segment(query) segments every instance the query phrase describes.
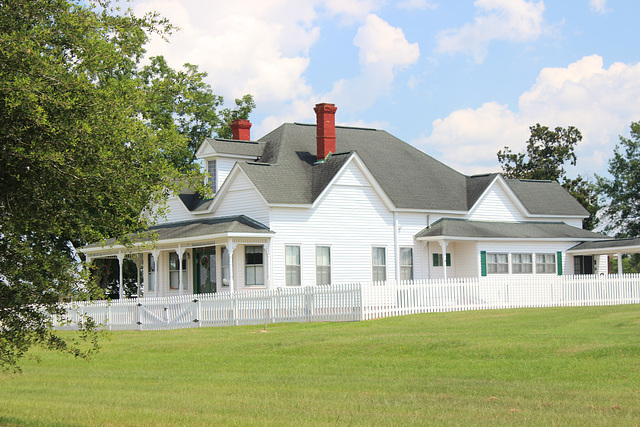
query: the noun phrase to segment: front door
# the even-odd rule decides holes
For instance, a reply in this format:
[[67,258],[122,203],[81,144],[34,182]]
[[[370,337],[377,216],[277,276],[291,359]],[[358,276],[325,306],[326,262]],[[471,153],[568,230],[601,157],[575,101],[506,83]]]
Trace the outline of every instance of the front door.
[[574,274],[593,274],[594,272],[593,266],[594,260],[593,256],[574,256]]
[[194,293],[216,293],[216,254],[215,247],[206,247],[204,248],[199,248],[194,250]]

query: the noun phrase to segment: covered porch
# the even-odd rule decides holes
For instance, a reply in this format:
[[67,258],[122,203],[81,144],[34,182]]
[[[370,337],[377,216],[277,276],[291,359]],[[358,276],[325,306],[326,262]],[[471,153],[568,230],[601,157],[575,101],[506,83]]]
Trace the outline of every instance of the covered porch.
[[151,227],[148,232],[133,236],[134,243],[129,246],[120,245],[113,239],[106,242],[88,245],[80,249],[90,261],[98,259],[117,259],[119,268],[119,297],[124,298],[123,279],[123,264],[127,258],[136,263],[137,271],[138,296],[166,296],[205,293],[230,292],[246,289],[269,289],[271,285],[271,264],[270,260],[272,232],[265,226],[245,216],[228,217],[187,221]]
[[477,221],[453,218],[444,218],[437,221],[414,236],[415,240],[425,245],[422,253],[426,254],[428,266],[425,279],[442,279],[499,275],[572,274],[573,264],[567,265],[567,250],[585,241],[589,243],[608,239],[604,235],[581,229],[559,222],[511,222]]
[[594,274],[589,268],[597,257],[617,258],[617,271],[608,271],[608,273],[623,275],[623,267],[622,258],[624,254],[635,254],[640,253],[640,238],[634,238],[632,239],[611,239],[581,243],[571,248],[566,252],[573,257],[575,266],[576,274]]

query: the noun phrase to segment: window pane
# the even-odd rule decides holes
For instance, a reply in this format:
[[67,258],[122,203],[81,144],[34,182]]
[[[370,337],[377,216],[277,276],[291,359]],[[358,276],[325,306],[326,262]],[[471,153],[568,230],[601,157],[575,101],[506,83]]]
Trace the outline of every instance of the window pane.
[[155,262],[154,258],[152,254],[148,254],[148,269],[149,273],[148,277],[149,281],[148,286],[148,291],[154,291],[155,287]]
[[386,265],[385,248],[375,247],[372,249],[373,265],[380,266]]
[[412,248],[400,248],[401,259],[401,263],[400,278],[402,280],[413,280],[413,257]]
[[286,262],[285,260],[286,265],[300,265],[300,247],[298,246],[286,246]]
[[178,270],[178,268],[179,262],[177,253],[174,252],[169,254],[169,269],[172,270]]
[[285,246],[285,284],[288,286],[300,286],[300,246]]
[[207,165],[209,176],[209,183],[212,190],[215,193],[217,189],[216,174],[216,160],[210,160]]

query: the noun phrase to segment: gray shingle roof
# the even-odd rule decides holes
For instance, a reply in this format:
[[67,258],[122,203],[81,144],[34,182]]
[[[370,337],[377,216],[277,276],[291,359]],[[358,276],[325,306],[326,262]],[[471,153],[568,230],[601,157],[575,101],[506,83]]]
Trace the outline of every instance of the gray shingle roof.
[[336,148],[339,155],[334,155],[325,163],[316,164],[316,125],[284,124],[261,139],[266,145],[262,159],[255,163],[244,163],[240,165],[269,203],[311,204],[321,191],[321,187],[329,182],[348,157],[345,153],[356,152],[395,205],[403,208],[467,211],[466,177],[408,144],[381,130],[336,126]]
[[559,184],[555,181],[527,180],[507,179],[506,182],[527,209],[531,214],[550,215],[568,215],[589,216],[588,211],[578,202]]
[[640,247],[640,238],[632,238],[630,239],[611,239],[593,242],[584,242],[577,245],[571,248],[571,250],[592,250],[612,248],[618,248],[622,249],[626,247]]
[[[392,202],[399,208],[427,210],[465,212],[470,209],[498,174],[466,176],[445,165],[412,146],[381,130],[336,126],[336,150],[341,155],[335,155],[324,163],[316,164],[316,125],[289,123],[281,126],[259,140],[265,145],[262,158],[256,162],[241,163],[241,167],[269,203],[296,204],[311,204],[348,158],[345,154],[355,152],[363,161]],[[505,181],[531,214],[588,216],[587,211],[556,182],[509,179]]]
[[[230,233],[271,233],[268,227],[244,215],[236,216],[193,220],[159,225],[150,227],[148,231],[152,233],[158,242],[172,239],[216,235]],[[85,246],[84,248],[91,248],[108,247],[117,244],[116,240],[112,238],[104,242],[94,243]],[[133,242],[144,242],[152,240],[152,237],[147,233],[138,233],[133,236]]]
[[231,140],[219,138],[205,138],[205,142],[209,144],[217,153],[221,154],[238,155],[255,157],[256,159],[263,155],[263,151],[266,145],[262,142],[256,141],[249,141]]
[[415,235],[416,238],[425,238],[450,237],[486,239],[555,239],[580,240],[591,240],[608,239],[608,237],[601,234],[577,228],[562,222],[523,222],[519,223],[511,222],[472,221],[462,219],[444,218],[435,222],[428,228],[424,229]]

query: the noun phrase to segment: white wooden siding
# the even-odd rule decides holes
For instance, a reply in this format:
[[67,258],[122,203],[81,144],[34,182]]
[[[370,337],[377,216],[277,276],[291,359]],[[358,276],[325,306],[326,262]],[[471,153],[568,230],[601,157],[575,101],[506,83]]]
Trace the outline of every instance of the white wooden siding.
[[469,213],[466,218],[471,220],[494,221],[522,221],[526,220],[524,213],[518,208],[499,182],[495,182],[481,198],[473,209]]
[[271,217],[271,228],[276,234],[273,241],[273,285],[284,285],[284,245],[296,244],[301,246],[301,272],[303,285],[315,285],[315,246],[331,246],[332,282],[343,282],[370,280],[372,273],[372,247],[386,247],[386,271],[389,281],[395,278],[395,256],[394,249],[393,216],[357,165],[352,162],[313,208],[291,208],[273,207]]
[[237,161],[236,159],[222,158],[217,158],[217,165],[216,163],[217,168],[218,190],[221,187],[228,176],[231,170]]
[[479,260],[476,254],[478,254],[478,242],[455,242],[455,252],[454,252],[456,261],[455,266],[455,277],[459,278],[464,277],[477,277],[477,273],[479,268]]
[[425,262],[425,257],[426,245],[415,240],[414,236],[428,226],[428,222],[433,220],[427,214],[423,213],[416,213],[400,212],[398,215],[399,228],[398,233],[399,247],[413,247],[413,258],[414,280],[428,278],[428,266]]
[[265,225],[269,226],[269,208],[264,200],[243,172],[239,172],[235,177],[225,193],[218,196],[223,198],[218,201],[218,205],[213,215],[215,217],[220,217],[240,215],[245,215]]
[[191,213],[185,206],[179,197],[171,196],[167,201],[168,208],[167,213],[164,217],[158,220],[158,224],[170,223],[175,222],[192,220],[195,217]]

